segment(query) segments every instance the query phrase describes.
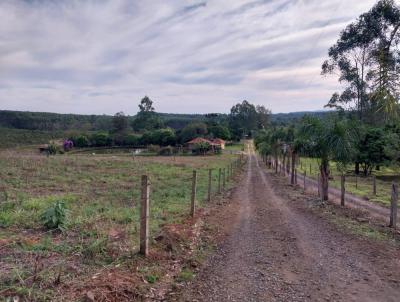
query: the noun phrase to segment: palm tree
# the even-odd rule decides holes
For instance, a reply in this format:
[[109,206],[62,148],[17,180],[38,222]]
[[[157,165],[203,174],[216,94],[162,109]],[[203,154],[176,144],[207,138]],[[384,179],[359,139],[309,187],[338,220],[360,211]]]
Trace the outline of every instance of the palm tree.
[[328,119],[324,120],[313,117],[306,117],[302,120],[298,135],[298,144],[301,145],[302,151],[304,153],[319,160],[319,165],[322,189],[322,200],[328,200],[329,176],[329,163],[333,160],[340,164],[344,164],[348,163],[352,160],[354,152],[354,145],[355,139],[352,125],[346,120]]

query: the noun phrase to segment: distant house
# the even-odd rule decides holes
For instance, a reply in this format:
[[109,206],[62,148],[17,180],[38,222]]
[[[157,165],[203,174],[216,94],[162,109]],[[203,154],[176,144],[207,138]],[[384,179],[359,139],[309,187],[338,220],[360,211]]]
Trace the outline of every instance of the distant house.
[[194,139],[186,143],[188,150],[195,150],[197,148],[198,144],[205,143],[209,144],[211,148],[214,144],[213,142],[209,140],[204,138],[199,137]]
[[217,139],[213,139],[212,142],[214,144],[218,146],[219,146],[220,149],[225,149],[225,141],[223,139],[215,138]]
[[199,144],[205,144],[209,145],[208,150],[202,150],[201,154],[202,153],[205,153],[211,151],[214,153],[216,153],[225,148],[225,141],[221,139],[215,139],[211,140],[199,137],[198,137],[186,143],[186,145],[187,149],[193,152],[200,151],[198,150]]

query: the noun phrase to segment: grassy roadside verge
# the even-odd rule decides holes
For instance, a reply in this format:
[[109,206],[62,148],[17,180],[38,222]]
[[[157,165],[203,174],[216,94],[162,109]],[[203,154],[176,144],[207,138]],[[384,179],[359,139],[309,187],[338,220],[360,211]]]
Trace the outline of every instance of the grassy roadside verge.
[[[377,192],[376,197],[373,193],[373,177],[371,176],[365,177],[360,175],[356,177],[350,170],[346,175],[346,190],[347,192],[366,199],[384,206],[390,206],[391,190],[391,181],[380,179],[380,176],[387,175],[396,175],[397,171],[393,169],[382,167],[380,171],[373,171],[373,175],[377,176],[376,180]],[[308,177],[316,179],[319,172],[319,168],[318,160],[313,158],[301,157],[298,166],[299,171],[302,173],[306,172]],[[330,179],[329,185],[340,190],[340,177],[341,173],[337,170],[335,163],[331,163],[330,168],[332,179]]]

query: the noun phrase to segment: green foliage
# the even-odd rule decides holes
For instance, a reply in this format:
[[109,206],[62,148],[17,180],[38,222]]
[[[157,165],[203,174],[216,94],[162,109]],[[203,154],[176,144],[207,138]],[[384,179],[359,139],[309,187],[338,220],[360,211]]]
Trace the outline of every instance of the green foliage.
[[112,117],[104,115],[90,115],[68,114],[47,113],[41,112],[22,112],[16,111],[0,110],[0,127],[31,130],[46,132],[46,131],[57,132],[64,132],[70,130],[79,130],[83,131],[94,130],[109,130],[111,126]]
[[[22,145],[45,144],[54,139],[60,139],[66,136],[65,132],[59,131],[50,131],[29,130],[6,128],[0,128],[0,148],[6,148],[22,146]],[[2,115],[0,110],[0,121]]]
[[141,101],[139,105],[139,111],[132,123],[132,128],[136,131],[141,131],[146,130],[148,131],[160,128],[162,128],[162,122],[158,115],[154,112],[153,101],[146,95]]
[[123,143],[123,145],[127,146],[131,146],[135,147],[140,145],[140,136],[132,134],[127,134],[129,135],[124,136]]
[[388,159],[385,155],[385,146],[387,142],[384,131],[382,128],[367,127],[363,132],[358,142],[357,147],[357,155],[356,162],[360,163],[363,169],[364,175],[369,175],[374,165],[382,165]]
[[159,277],[158,275],[153,275],[153,274],[151,275],[146,275],[146,277],[145,277],[147,281],[151,284],[157,283],[155,282],[158,281]]
[[220,138],[224,140],[228,140],[231,138],[231,134],[229,128],[225,126],[221,125],[216,125],[208,127],[208,129],[209,133],[215,138]]
[[192,280],[194,278],[194,274],[192,270],[188,269],[183,269],[179,274],[177,278],[177,281],[180,282],[186,282]]
[[128,120],[124,113],[123,112],[119,112],[115,114],[112,120],[113,126],[115,132],[123,132],[127,130],[128,128]]
[[231,108],[229,119],[229,124],[231,133],[233,138],[237,140],[241,139],[243,136],[247,135],[252,136],[252,131],[259,129],[265,129],[269,123],[269,119],[270,111],[263,106],[257,106],[257,107],[245,100],[241,103],[237,104]]
[[400,63],[400,53],[398,49],[398,42],[400,38],[400,6],[394,0],[380,0],[367,12],[361,15],[357,20],[350,24],[342,31],[339,39],[329,50],[329,59],[322,64],[322,74],[339,74],[339,82],[345,84],[344,90],[340,93],[334,93],[327,106],[344,111],[348,109],[355,111],[359,120],[375,125],[397,119],[399,112],[399,89],[400,79],[399,75]]
[[323,120],[312,117],[305,117],[300,125],[298,136],[298,138],[302,143],[302,152],[309,156],[319,158],[323,161],[333,160],[344,163],[350,163],[354,158],[355,152],[355,148],[354,144],[357,138],[352,125],[346,120],[329,119]]
[[108,133],[102,132],[98,132],[100,133],[96,133],[90,136],[90,139],[91,145],[98,147],[111,146],[112,144],[112,140]]
[[67,216],[68,211],[64,201],[60,200],[57,200],[53,205],[48,208],[41,214],[40,218],[44,226],[48,229],[57,229],[63,230],[65,227]]
[[183,128],[180,135],[180,139],[182,143],[185,143],[195,138],[200,137],[204,137],[208,132],[207,125],[204,123],[198,122],[200,123],[192,123]]
[[106,237],[101,237],[95,239],[84,245],[82,249],[82,253],[85,259],[89,260],[93,260],[93,259],[105,256],[107,250],[108,240]]
[[52,155],[56,155],[59,151],[60,153],[60,148],[55,144],[54,143],[50,143],[48,146],[48,150],[47,148],[49,154]]
[[88,147],[89,145],[89,140],[87,136],[82,134],[81,135],[74,137],[71,138],[71,139],[76,147]]
[[203,155],[207,153],[210,149],[210,144],[206,142],[201,142],[194,144],[192,151],[196,154],[199,155]]

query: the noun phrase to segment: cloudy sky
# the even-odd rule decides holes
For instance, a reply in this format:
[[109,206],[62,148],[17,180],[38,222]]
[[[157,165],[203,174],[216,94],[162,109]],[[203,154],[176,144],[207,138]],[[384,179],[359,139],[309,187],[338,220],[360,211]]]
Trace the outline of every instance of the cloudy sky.
[[213,0],[206,1],[158,0],[0,0],[0,109],[78,113],[111,114],[120,111],[130,114],[136,114],[138,101],[146,94],[154,100],[157,111],[185,113],[228,112],[232,105],[244,99],[267,106],[274,112],[286,112],[322,109],[338,85],[334,77],[325,78],[320,76],[320,68],[329,47],[337,38],[340,31],[360,14],[368,10],[376,1],[370,0]]

